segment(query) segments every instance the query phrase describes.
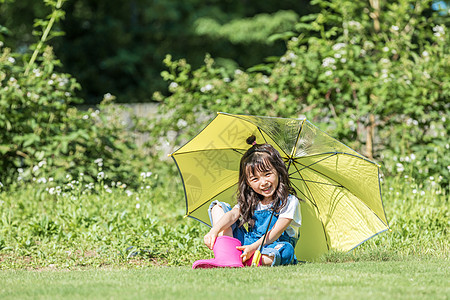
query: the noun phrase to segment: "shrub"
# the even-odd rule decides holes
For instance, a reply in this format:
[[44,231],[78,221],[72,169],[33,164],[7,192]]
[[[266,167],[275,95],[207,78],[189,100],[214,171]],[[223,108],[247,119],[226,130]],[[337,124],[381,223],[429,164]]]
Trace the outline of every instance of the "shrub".
[[[320,13],[304,16],[297,25],[297,32],[287,40],[287,51],[283,56],[268,59],[267,63],[255,66],[245,71],[237,69],[231,78],[207,55],[204,66],[194,71],[184,59],[173,61],[169,55],[165,60],[168,70],[161,74],[168,83],[171,95],[165,98],[156,92],[155,99],[161,101],[161,112],[170,117],[154,124],[154,137],[166,136],[168,140],[176,131],[177,143],[181,143],[193,135],[218,111],[234,113],[289,117],[304,116],[318,123],[320,127],[370,158],[384,161],[386,174],[413,172],[420,181],[434,175],[443,187],[449,188],[449,158],[445,153],[449,150],[448,135],[448,119],[450,87],[450,72],[449,37],[444,19],[430,9],[430,1],[418,2],[406,0],[380,3],[329,0],[312,2],[319,7]],[[413,158],[414,166],[403,166],[402,161]]]
[[[131,162],[140,160],[133,141],[126,133],[122,124],[93,109],[86,112],[79,111],[72,106],[82,101],[75,97],[75,91],[81,87],[71,75],[58,72],[59,62],[55,57],[51,48],[45,45],[48,38],[52,36],[52,25],[65,15],[61,8],[63,1],[56,2],[46,1],[54,10],[47,20],[38,20],[36,24],[43,27],[40,42],[24,53],[15,52],[1,44],[0,53],[0,141],[0,181],[7,185],[17,180],[26,181],[36,180],[40,177],[50,177],[56,181],[64,180],[68,174],[76,178],[81,173],[87,178],[94,179],[98,176],[103,176],[105,180],[119,180],[125,178],[130,182],[139,175],[138,170]],[[113,96],[107,94],[101,110],[111,110],[109,103],[113,100]],[[34,50],[30,59],[30,51]]]

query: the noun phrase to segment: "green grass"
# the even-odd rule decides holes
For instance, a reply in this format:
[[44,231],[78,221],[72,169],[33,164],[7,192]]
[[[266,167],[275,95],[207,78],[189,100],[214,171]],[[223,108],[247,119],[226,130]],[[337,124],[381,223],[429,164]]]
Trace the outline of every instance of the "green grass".
[[184,217],[184,197],[179,177],[163,173],[142,177],[141,188],[131,191],[122,183],[107,187],[101,181],[89,186],[87,182],[72,180],[59,188],[52,182],[21,185],[7,191],[0,191],[0,299],[105,298],[135,299],[142,298],[241,298],[245,296],[264,299],[293,298],[334,298],[449,299],[449,214],[448,195],[434,183],[417,185],[411,177],[386,178],[383,184],[383,200],[391,230],[378,235],[349,253],[331,252],[318,262],[285,267],[208,270],[193,270],[189,267],[198,259],[211,257],[212,253],[203,245],[202,238],[209,228],[191,219]]
[[161,267],[145,268],[137,270],[108,269],[64,272],[66,271],[0,271],[0,299],[149,299],[240,299],[244,298],[255,299],[415,299],[446,299],[450,296],[449,265],[447,260],[407,260],[405,261],[338,263],[319,263],[273,268],[216,269],[204,270],[193,270],[188,267]]

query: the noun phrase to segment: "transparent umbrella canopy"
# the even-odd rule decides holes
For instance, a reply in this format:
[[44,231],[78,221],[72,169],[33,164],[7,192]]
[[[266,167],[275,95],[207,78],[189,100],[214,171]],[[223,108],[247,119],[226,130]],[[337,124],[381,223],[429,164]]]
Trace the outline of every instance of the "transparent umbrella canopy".
[[186,202],[186,215],[202,222],[210,226],[207,210],[213,200],[228,202],[233,206],[236,202],[236,196],[240,159],[250,146],[245,141],[251,135],[256,135],[256,143],[269,143],[277,149],[285,161],[291,181],[301,201],[302,225],[300,229],[300,238],[295,249],[297,257],[300,261],[313,261],[332,249],[339,251],[350,251],[365,241],[389,228],[382,201],[379,178],[379,166],[375,163],[323,132],[306,119],[293,119],[220,113],[195,137],[171,155],[178,167],[184,187]]

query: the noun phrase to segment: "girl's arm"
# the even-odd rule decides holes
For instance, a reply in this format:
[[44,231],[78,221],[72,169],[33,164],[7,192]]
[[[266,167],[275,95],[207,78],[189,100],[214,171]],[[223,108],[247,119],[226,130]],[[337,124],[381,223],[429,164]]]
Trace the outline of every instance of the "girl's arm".
[[205,243],[208,248],[212,250],[216,239],[220,232],[224,231],[226,229],[236,222],[239,218],[240,212],[239,208],[235,207],[230,211],[224,214],[222,218],[219,219],[213,226],[209,232],[205,235],[204,240]]
[[[283,218],[279,218],[272,228],[267,234],[266,239],[264,245],[270,244],[277,240],[288,227],[293,219]],[[244,262],[249,259],[262,243],[263,237],[252,244],[238,247],[236,248],[243,251],[241,256]]]

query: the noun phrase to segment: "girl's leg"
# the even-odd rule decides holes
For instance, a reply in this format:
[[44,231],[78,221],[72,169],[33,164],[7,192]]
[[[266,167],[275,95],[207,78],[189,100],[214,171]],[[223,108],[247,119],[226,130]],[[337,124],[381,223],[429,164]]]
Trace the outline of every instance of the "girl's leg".
[[[218,221],[219,220],[225,215],[225,211],[224,210],[218,202],[217,204],[212,207],[211,212],[212,225],[214,226]],[[230,226],[219,233],[219,236],[225,235],[228,236],[233,237],[233,232]]]
[[261,255],[261,264],[264,266],[271,266],[273,264],[274,258],[273,256],[263,255]]

